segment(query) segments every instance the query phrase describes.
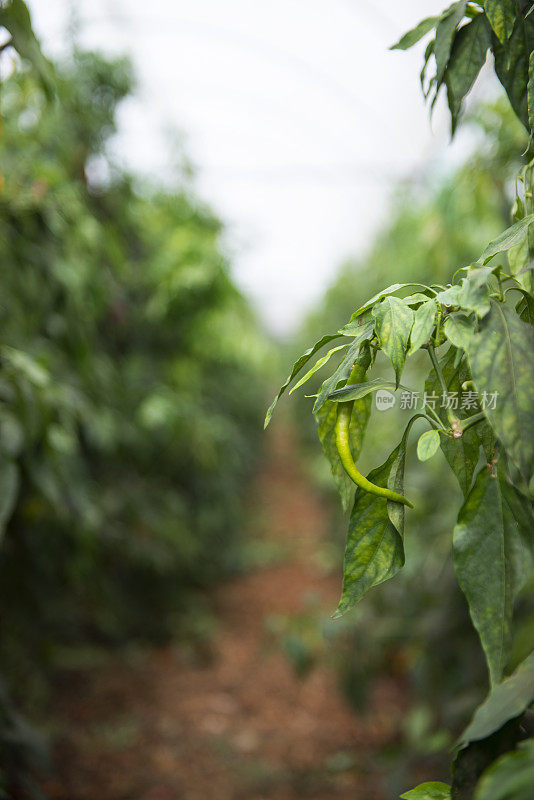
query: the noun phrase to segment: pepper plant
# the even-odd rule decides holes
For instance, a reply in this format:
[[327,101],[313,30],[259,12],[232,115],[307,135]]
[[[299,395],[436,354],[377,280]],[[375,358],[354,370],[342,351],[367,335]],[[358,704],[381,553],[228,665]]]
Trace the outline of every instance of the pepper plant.
[[[424,462],[441,449],[457,480],[464,498],[451,539],[456,578],[464,594],[487,661],[490,693],[458,740],[452,766],[452,784],[427,782],[401,795],[410,800],[453,799],[464,800],[530,800],[534,795],[534,736],[528,712],[534,700],[534,651],[510,674],[507,669],[510,655],[514,601],[532,572],[534,561],[534,214],[533,159],[517,175],[515,202],[511,211],[511,226],[490,243],[471,265],[459,265],[449,285],[397,283],[384,289],[355,310],[345,327],[324,335],[298,359],[267,412],[266,426],[280,397],[294,380],[293,392],[329,362],[337,365],[314,397],[313,409],[319,438],[346,509],[352,502],[345,553],[342,591],[336,617],[352,609],[371,588],[394,576],[404,565],[405,514],[412,503],[405,497],[404,478],[408,441],[416,420],[428,426],[417,442],[417,456]],[[534,122],[534,3],[511,0],[488,0],[481,4],[460,0],[437,16],[424,19],[392,48],[406,50],[433,32],[425,51],[420,83],[432,106],[445,86],[454,135],[461,117],[462,105],[490,51],[496,73],[516,114],[533,137]],[[371,413],[371,396],[380,391],[416,410],[387,460],[364,477],[356,466]],[[406,360],[421,349],[428,353],[429,373],[422,391],[400,384]],[[396,377],[367,378],[367,374],[381,350],[390,361]]]

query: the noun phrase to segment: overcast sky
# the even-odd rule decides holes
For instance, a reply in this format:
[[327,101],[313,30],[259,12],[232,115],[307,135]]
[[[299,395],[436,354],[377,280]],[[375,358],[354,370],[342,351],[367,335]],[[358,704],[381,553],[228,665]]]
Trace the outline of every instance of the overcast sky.
[[74,8],[80,27],[80,44],[113,53],[130,53],[139,78],[138,94],[121,108],[119,134],[112,147],[121,160],[132,169],[168,179],[176,156],[170,129],[181,131],[187,152],[198,170],[196,189],[228,224],[227,242],[232,255],[234,278],[254,303],[272,332],[283,334],[294,328],[335,276],[339,263],[347,256],[364,252],[388,210],[388,199],[398,179],[418,172],[437,153],[445,154],[448,143],[448,121],[442,109],[434,116],[433,131],[421,96],[418,77],[422,59],[421,47],[407,53],[388,51],[388,46],[419,19],[442,9],[442,0],[269,0],[76,0],[30,0],[35,28],[48,55],[64,53],[69,9]]

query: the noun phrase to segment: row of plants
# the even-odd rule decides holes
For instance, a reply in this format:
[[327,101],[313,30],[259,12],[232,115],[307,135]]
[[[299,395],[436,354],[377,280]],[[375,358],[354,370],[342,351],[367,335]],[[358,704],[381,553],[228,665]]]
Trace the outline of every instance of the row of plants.
[[261,451],[261,410],[272,353],[249,307],[232,282],[222,242],[223,224],[178,175],[173,189],[136,179],[109,158],[106,145],[115,131],[117,106],[133,89],[133,74],[128,61],[75,50],[65,63],[53,65],[41,55],[25,4],[12,0],[1,5],[0,22],[8,36],[1,58],[11,74],[1,85],[0,188],[0,527],[1,682],[0,745],[0,785],[6,794],[32,790],[27,757],[32,739],[16,708],[35,718],[43,711],[49,671],[65,649],[89,643],[110,646],[134,640],[158,640],[202,624],[202,589],[243,567],[242,539],[245,488]]

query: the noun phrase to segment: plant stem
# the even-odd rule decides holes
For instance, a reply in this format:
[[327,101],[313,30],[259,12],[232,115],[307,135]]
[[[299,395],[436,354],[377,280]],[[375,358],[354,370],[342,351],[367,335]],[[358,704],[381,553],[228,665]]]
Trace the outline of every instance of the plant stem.
[[[448,396],[448,387],[446,383],[436,355],[434,346],[429,343],[428,350],[429,354],[434,370],[436,374],[444,396]],[[458,427],[458,420],[451,408],[446,407],[447,417],[452,428],[456,431]]]

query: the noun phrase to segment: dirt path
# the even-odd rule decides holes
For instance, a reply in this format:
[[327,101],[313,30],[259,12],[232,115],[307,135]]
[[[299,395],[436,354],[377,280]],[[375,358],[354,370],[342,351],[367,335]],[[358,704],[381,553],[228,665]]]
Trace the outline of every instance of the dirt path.
[[271,615],[298,613],[312,591],[320,607],[332,611],[338,597],[339,575],[326,575],[314,555],[327,526],[324,507],[299,470],[284,431],[273,431],[267,463],[253,487],[251,502],[271,540],[289,543],[292,554],[284,563],[264,567],[218,587],[213,600],[221,625],[211,644],[209,656],[201,664],[176,646],[161,647],[135,658],[122,655],[94,669],[71,673],[56,699],[56,722],[61,732],[56,752],[57,776],[45,787],[54,800],[295,800],[312,796],[326,800],[383,800],[370,756],[377,745],[392,736],[402,711],[395,687],[383,686],[371,726],[354,716],[339,693],[334,673],[322,665],[303,680],[297,679],[286,659],[270,642],[264,621]]

